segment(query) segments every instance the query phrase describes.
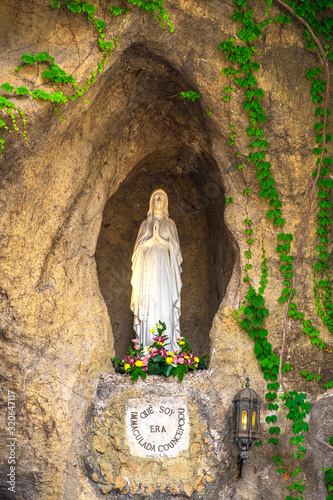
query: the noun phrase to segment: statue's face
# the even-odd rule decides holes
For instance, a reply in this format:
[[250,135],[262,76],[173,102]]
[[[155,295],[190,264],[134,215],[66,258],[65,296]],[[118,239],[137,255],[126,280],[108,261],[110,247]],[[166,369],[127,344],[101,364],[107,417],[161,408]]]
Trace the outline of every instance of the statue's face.
[[165,199],[165,195],[162,193],[156,193],[153,198],[153,204],[154,210],[162,210],[165,208],[165,204],[166,200]]

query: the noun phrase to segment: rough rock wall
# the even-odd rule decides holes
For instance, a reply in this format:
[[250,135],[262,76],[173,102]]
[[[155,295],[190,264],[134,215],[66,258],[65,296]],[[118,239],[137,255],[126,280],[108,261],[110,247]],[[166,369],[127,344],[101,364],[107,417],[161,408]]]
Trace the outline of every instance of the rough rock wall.
[[[152,16],[133,7],[126,17],[108,21],[107,37],[116,35],[122,23],[122,36],[103,73],[85,95],[90,103],[79,101],[64,106],[61,111],[65,121],[60,123],[51,105],[18,96],[15,100],[26,113],[28,138],[27,145],[16,132],[6,136],[6,149],[1,158],[0,199],[1,264],[0,268],[1,304],[1,384],[4,406],[8,389],[16,392],[18,425],[17,430],[17,499],[97,498],[82,461],[87,429],[85,419],[100,372],[111,369],[109,358],[114,352],[110,318],[100,289],[94,257],[105,205],[132,169],[148,156],[159,151],[188,147],[196,154],[212,157],[219,170],[226,197],[232,196],[235,202],[225,210],[225,220],[235,242],[235,264],[229,286],[213,322],[210,334],[210,385],[223,398],[221,420],[245,373],[250,375],[253,385],[263,395],[265,385],[248,336],[238,328],[230,314],[243,300],[246,288],[240,275],[245,263],[244,217],[252,218],[255,235],[253,254],[253,285],[257,287],[262,240],[267,252],[270,276],[266,294],[270,315],[268,321],[269,339],[277,353],[280,346],[283,311],[277,301],[281,285],[276,247],[276,232],[265,218],[266,202],[258,197],[259,185],[252,169],[236,170],[235,154],[228,144],[231,123],[246,128],[247,118],[242,107],[242,95],[236,91],[232,103],[224,104],[221,99],[227,79],[220,73],[226,62],[218,47],[219,42],[235,35],[236,28],[231,20],[232,8],[229,2],[184,0],[170,1],[165,4],[176,28],[172,35],[164,33]],[[286,231],[295,233],[295,250],[301,235],[311,182],[313,135],[309,125],[313,122],[313,110],[309,103],[309,85],[304,76],[304,67],[313,65],[316,56],[304,52],[301,28],[294,23],[286,27],[272,25],[257,45],[262,70],[258,75],[259,85],[267,92],[263,101],[268,117],[265,132],[271,144],[269,155],[280,196],[285,201]],[[41,76],[44,66],[25,67],[17,75],[10,71],[19,64],[22,53],[48,51],[60,66],[83,84],[95,68],[97,48],[95,32],[82,16],[73,16],[63,10],[51,10],[49,0],[0,2],[1,82],[44,88]],[[252,451],[244,481],[236,483],[230,471],[220,476],[219,498],[266,498],[271,487],[283,498],[285,483],[272,464],[268,453],[261,449]],[[314,351],[296,323],[291,323],[288,335],[288,360],[297,367],[287,379],[290,388],[301,387],[300,370],[319,371],[332,378],[332,364],[327,354]],[[319,468],[330,464],[331,455],[309,438],[305,467],[309,498],[322,498],[325,494],[324,480]],[[312,222],[297,286],[300,305],[315,319],[312,297],[312,260],[316,226]],[[327,394],[318,396],[314,383],[304,387],[315,403],[310,422],[313,431],[326,439],[330,436]],[[184,101],[174,95],[189,89],[196,89],[203,97],[194,103]],[[5,434],[1,440],[1,479],[7,472]],[[98,15],[106,19],[109,3],[96,1]],[[245,134],[237,137],[239,150],[245,154],[248,142]],[[216,435],[216,448],[227,446],[228,436]],[[291,457],[287,436],[279,452]],[[252,194],[244,200],[242,192],[250,183]],[[7,486],[2,484],[1,498],[7,498]],[[329,340],[329,334],[322,330],[323,340]],[[4,430],[6,412],[1,411]]]

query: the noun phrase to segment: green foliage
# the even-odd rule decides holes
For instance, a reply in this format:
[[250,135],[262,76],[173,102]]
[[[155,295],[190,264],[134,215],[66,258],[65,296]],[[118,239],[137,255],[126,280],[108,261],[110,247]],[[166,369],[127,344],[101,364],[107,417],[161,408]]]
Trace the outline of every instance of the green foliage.
[[[283,226],[285,221],[282,215],[282,207],[271,171],[271,164],[266,159],[265,151],[270,145],[264,137],[264,130],[261,125],[267,119],[260,101],[264,96],[264,92],[257,87],[257,81],[254,73],[261,67],[252,61],[255,50],[251,42],[261,35],[263,27],[267,24],[278,21],[283,24],[290,21],[289,15],[283,14],[278,18],[265,20],[260,23],[255,21],[253,11],[247,8],[247,0],[234,0],[235,10],[233,17],[234,21],[243,25],[236,33],[243,43],[238,46],[232,38],[225,42],[221,42],[220,48],[234,65],[223,69],[223,74],[232,79],[235,84],[245,91],[244,109],[248,112],[251,124],[247,129],[247,135],[251,138],[249,161],[254,163],[261,189],[260,196],[267,199],[271,208],[266,213],[267,218],[271,220],[275,226]],[[319,189],[318,195],[320,204],[318,233],[321,245],[317,245],[318,261],[315,265],[315,270],[319,272],[327,272],[329,253],[326,248],[328,241],[327,228],[332,222],[329,211],[332,205],[327,190],[332,188],[333,182],[325,178],[318,181]],[[297,445],[296,458],[303,458],[306,449],[301,444],[304,438],[301,432],[306,432],[307,424],[304,419],[310,408],[309,403],[305,402],[305,394],[290,393],[284,396],[285,405],[289,410],[287,418],[293,420],[293,431],[296,437],[292,443]],[[293,235],[280,232],[278,236],[279,243],[276,248],[282,262],[281,271],[284,276],[282,293],[278,300],[282,304],[297,293],[291,288],[294,275],[293,270],[294,257],[290,254]],[[327,18],[318,22],[317,11],[324,12],[330,0],[322,0],[320,7],[311,0],[303,0],[296,10],[297,14],[305,17],[309,23],[314,25],[318,32],[324,32],[329,41],[333,24],[332,19]],[[325,278],[315,283],[315,290],[322,289],[320,315],[327,326],[333,330],[333,312],[330,281],[328,273]],[[235,316],[241,325],[249,334],[251,338],[255,338],[255,330],[263,326],[256,323],[256,309],[250,300],[254,291],[250,286],[246,299],[251,303],[245,303],[243,309],[244,319],[239,321],[239,314]],[[313,102],[321,102],[326,83],[318,77],[323,71],[317,67],[306,71],[306,75],[311,81],[310,95]],[[304,325],[305,333],[309,334],[311,343],[324,350],[327,346],[319,338],[319,333],[312,325],[311,321],[307,320]],[[317,143],[321,145],[324,139],[323,123],[316,120],[314,127]],[[298,312],[296,304],[291,302],[287,314],[297,320],[304,320],[304,313]],[[299,480],[287,488],[302,494],[306,486]],[[277,399],[272,384],[267,384],[270,391],[266,395],[266,399]],[[320,375],[304,373],[307,381],[321,379]],[[262,347],[255,342],[255,352],[258,357],[264,354]],[[266,417],[267,423],[275,423],[277,418],[275,414]],[[279,433],[279,426],[273,426],[268,430],[273,435]],[[329,169],[325,166],[321,172],[321,176],[329,176]],[[323,108],[316,108],[316,116],[324,116]],[[269,358],[265,358],[261,364],[262,369],[269,365]],[[319,156],[322,152],[322,147],[317,147],[312,151]],[[322,165],[331,165],[333,161],[325,157]],[[298,467],[291,473],[296,477],[302,470]],[[270,402],[269,409],[276,411],[279,407]],[[278,438],[269,438],[270,444],[278,444]],[[290,365],[283,365],[282,372],[290,370]],[[280,467],[283,463],[278,456],[275,460]],[[312,42],[308,46],[311,50],[318,47]],[[267,15],[273,0],[268,0]],[[332,138],[331,134],[326,134],[326,142]],[[272,364],[271,368],[279,367],[276,359],[276,364]],[[263,375],[269,380],[271,372]],[[286,470],[281,466],[278,471],[282,473]],[[239,169],[243,168],[244,164],[239,164]],[[289,495],[286,500],[294,500]],[[248,275],[243,279],[248,282]],[[224,91],[233,87],[225,87]],[[254,240],[248,238],[247,243]],[[330,48],[325,46],[326,51]]]
[[123,13],[127,13],[129,12],[128,9],[123,9],[115,6],[111,6],[110,10],[111,14],[118,15],[116,16],[123,14]]
[[127,0],[130,4],[134,5],[138,5],[143,11],[147,11],[151,14],[158,20],[159,20],[161,25],[165,31],[168,31],[167,25],[169,28],[170,32],[174,32],[174,28],[172,25],[170,18],[165,11],[162,5],[164,2],[164,0]]
[[29,53],[25,53],[22,57],[23,63],[33,65],[37,62],[47,62],[49,61],[52,65],[54,62],[54,58],[50,56],[47,52],[43,52],[39,54],[38,53],[33,56]]
[[[329,495],[326,498],[326,500],[333,500],[333,467],[329,467],[329,468],[322,469],[320,470],[325,471],[325,476],[327,484],[327,487]],[[332,445],[333,443],[329,443]]]
[[296,436],[296,438],[292,438],[291,443],[297,445],[297,451],[294,455],[295,458],[303,458],[307,450],[299,444],[304,442],[304,436],[302,433],[308,431],[308,423],[304,421],[307,415],[310,411],[311,405],[310,403],[305,401],[307,396],[303,393],[298,393],[295,391],[291,391],[288,396],[285,394],[281,397],[284,402],[284,406],[288,408],[289,412],[287,413],[286,418],[293,421],[292,431]]
[[308,380],[312,380],[310,379],[314,378],[314,374],[307,375],[309,374],[306,373],[308,372],[304,370],[303,372],[302,370],[302,376],[306,377],[307,379]]
[[233,199],[234,198],[230,197],[226,199],[226,206],[227,206],[233,202]]
[[180,93],[180,97],[184,99],[189,99],[187,100],[195,101],[195,100],[200,98],[200,94],[198,92],[194,91],[190,91],[184,92],[184,91]]
[[49,70],[45,70],[42,74],[43,78],[50,78],[51,81],[58,83],[76,83],[75,80],[72,75],[67,75],[65,71],[60,69],[59,65],[52,64]]
[[166,324],[160,321],[156,325],[156,329],[150,330],[153,333],[157,332],[152,345],[145,348],[137,339],[133,339],[134,348],[129,347],[126,355],[124,359],[112,358],[116,373],[130,374],[133,382],[140,377],[145,379],[147,375],[154,375],[159,374],[168,378],[172,375],[182,381],[185,374],[190,371],[207,369],[205,361],[207,354],[200,359],[195,357],[189,344],[183,337],[178,337],[178,348],[176,352],[171,352],[166,349],[165,343],[167,344],[168,337],[163,334],[166,329]]
[[[95,28],[99,35],[98,41],[100,49],[104,52],[102,62],[97,62],[97,70],[92,72],[92,76],[82,88],[78,88],[73,76],[69,75],[56,64],[54,58],[50,56],[47,52],[43,52],[33,55],[29,53],[23,54],[22,59],[23,63],[16,68],[16,71],[20,71],[24,64],[34,65],[36,62],[48,64],[49,69],[44,70],[42,75],[44,79],[48,79],[52,82],[59,84],[72,84],[76,90],[74,94],[70,94],[66,95],[60,91],[49,92],[39,89],[30,90],[26,87],[22,86],[15,89],[8,83],[1,84],[1,89],[8,93],[11,93],[18,96],[29,96],[34,99],[39,100],[49,101],[53,103],[65,103],[69,100],[74,101],[78,98],[82,97],[92,83],[94,83],[97,72],[101,73],[107,61],[108,56],[112,54],[113,46],[113,41],[105,41],[105,35],[106,21],[94,18],[95,10],[95,6],[84,1],[78,0],[64,0],[64,4],[71,13],[76,14],[85,14],[88,21],[93,23]],[[154,15],[161,23],[165,31],[174,31],[169,17],[162,6],[164,0],[128,0],[128,2],[134,5],[138,5],[144,10]],[[0,108],[8,112],[12,121],[14,130],[18,130],[14,115],[11,109],[16,110],[16,106],[9,100],[0,95]],[[113,6],[110,9],[111,14],[118,15],[129,11]],[[61,8],[61,2],[57,1],[52,1],[50,5],[52,9]],[[7,131],[11,132],[5,121],[0,119],[0,127]],[[0,137],[0,153],[5,147],[5,141],[3,137]],[[63,121],[59,109],[55,106],[55,110],[60,120]],[[114,38],[115,45],[118,45],[118,40],[120,36],[120,28],[119,30],[119,36]],[[23,134],[24,139],[27,141],[26,130],[24,129]],[[17,109],[23,119],[24,113],[18,108]],[[24,126],[26,126],[26,119],[23,120]],[[85,98],[87,104],[90,101]],[[168,28],[164,27],[166,22]],[[197,96],[191,99],[194,100]]]

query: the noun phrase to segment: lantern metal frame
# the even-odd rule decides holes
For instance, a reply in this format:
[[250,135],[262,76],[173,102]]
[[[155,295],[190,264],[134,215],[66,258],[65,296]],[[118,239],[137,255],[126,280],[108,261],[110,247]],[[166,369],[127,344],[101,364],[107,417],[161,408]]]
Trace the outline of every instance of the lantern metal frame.
[[249,450],[260,437],[260,419],[261,399],[253,389],[250,389],[250,380],[247,376],[245,388],[238,392],[238,394],[233,398],[232,405],[233,409],[232,424],[232,436],[231,440],[237,444],[240,450],[239,462],[239,478],[242,478],[242,469],[249,455]]

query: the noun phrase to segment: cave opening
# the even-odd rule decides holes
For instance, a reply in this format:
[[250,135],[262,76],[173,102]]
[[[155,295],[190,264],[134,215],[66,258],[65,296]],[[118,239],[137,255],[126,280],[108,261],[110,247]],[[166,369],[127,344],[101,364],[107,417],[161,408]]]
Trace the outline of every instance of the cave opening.
[[231,235],[224,221],[224,213],[225,201],[223,188],[217,166],[212,158],[189,147],[174,147],[155,151],[144,158],[134,167],[107,202],[104,209],[103,218],[95,256],[101,292],[105,300],[111,320],[116,356],[123,357],[135,334],[133,328],[133,316],[130,309],[131,287],[131,258],[140,224],[147,216],[150,195],[156,188],[164,188],[169,198],[169,214],[177,226],[183,258],[182,270],[181,315],[180,324],[182,333],[190,343],[195,353],[201,356],[209,351],[209,333],[213,318],[223,298],[232,273],[235,258]]

